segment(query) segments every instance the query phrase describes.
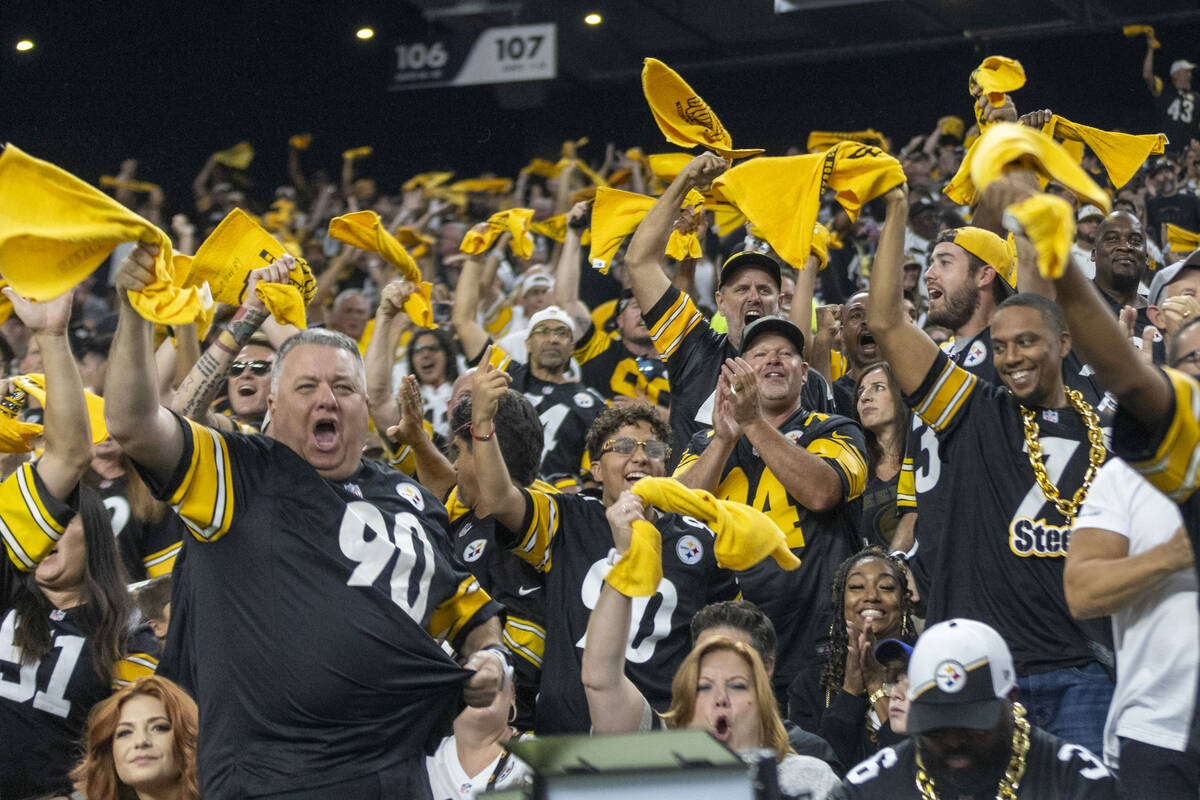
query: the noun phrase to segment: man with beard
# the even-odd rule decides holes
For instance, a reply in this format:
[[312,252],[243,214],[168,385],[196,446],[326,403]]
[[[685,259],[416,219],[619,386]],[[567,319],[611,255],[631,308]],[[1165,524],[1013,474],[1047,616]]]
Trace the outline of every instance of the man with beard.
[[[703,318],[692,299],[673,285],[662,265],[663,255],[684,197],[690,189],[704,190],[728,168],[728,162],[713,153],[704,153],[688,163],[647,213],[631,240],[625,259],[632,288],[655,346],[665,360],[671,376],[672,400],[670,416],[674,452],[681,452],[695,433],[712,425],[715,388],[722,363],[740,352],[743,330],[756,319],[777,314],[782,281],[780,263],[769,254],[747,250],[727,258],[719,271],[715,298],[717,309],[727,321],[727,334],[716,333]],[[827,412],[833,405],[828,383],[814,371],[802,390],[806,409]],[[815,256],[809,259],[808,269],[817,269]]]
[[1146,303],[1139,295],[1139,286],[1147,265],[1147,240],[1140,221],[1135,216],[1124,211],[1114,211],[1097,227],[1095,244],[1091,258],[1095,265],[1095,283],[1116,317],[1126,305],[1138,310],[1133,335],[1140,337],[1144,328],[1151,323],[1147,315]]
[[[575,324],[571,316],[557,306],[549,306],[530,317],[526,346],[529,358],[526,365],[514,360],[499,347],[492,349],[492,365],[505,370],[512,377],[512,388],[523,393],[533,405],[542,422],[544,430],[543,454],[538,476],[561,490],[576,491],[579,484],[588,429],[604,408],[604,398],[580,382],[570,381],[565,374],[572,356],[576,333]],[[488,335],[475,316],[479,287],[479,263],[473,259],[466,259],[455,295],[453,322],[461,346],[470,366],[478,365],[490,343]]]
[[[1114,687],[1104,664],[1111,666],[1111,630],[1099,621],[1076,622],[1064,597],[1062,571],[1073,519],[1107,453],[1102,426],[1093,404],[1065,384],[1062,367],[1072,343],[1060,310],[1052,301],[1033,293],[1014,294],[997,307],[988,330],[993,366],[998,378],[991,381],[958,365],[904,317],[899,306],[902,236],[884,227],[872,277],[869,324],[909,406],[927,424],[938,448],[937,509],[926,517],[927,505],[918,506],[921,519],[919,557],[927,584],[921,588],[930,623],[963,615],[995,626],[1011,646],[1022,693],[1033,717],[1047,730],[1100,752],[1103,725]],[[888,193],[888,217],[905,209],[903,188]],[[935,250],[931,271],[942,256]]]
[[789,548],[804,561],[798,570],[785,571],[770,558],[738,574],[745,596],[767,613],[779,633],[780,646],[773,681],[777,696],[786,698],[787,688],[803,666],[827,650],[831,616],[827,597],[838,564],[863,546],[856,532],[857,500],[867,481],[866,445],[861,427],[847,417],[811,412],[802,405],[802,385],[813,374],[804,360],[805,336],[791,320],[767,316],[745,327],[741,356],[726,361],[718,380],[713,429],[694,435],[674,475],[686,486],[711,492],[719,498],[749,504],[767,514],[787,536]]
[[919,639],[908,663],[909,701],[907,728],[911,738],[897,746],[884,748],[849,771],[843,785],[827,796],[832,800],[883,798],[887,800],[953,798],[960,800],[990,798],[1047,798],[1100,800],[1122,797],[1115,778],[1090,751],[1046,732],[1027,721],[1024,707],[1014,700],[1015,672],[1009,648],[994,629],[973,619],[952,619],[929,628]]

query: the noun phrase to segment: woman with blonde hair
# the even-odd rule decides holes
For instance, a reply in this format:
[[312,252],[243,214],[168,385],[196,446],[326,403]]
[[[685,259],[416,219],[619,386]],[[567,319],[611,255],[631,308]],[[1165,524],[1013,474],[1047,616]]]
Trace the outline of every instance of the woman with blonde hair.
[[[606,581],[590,617],[582,662],[582,680],[586,691],[593,734],[643,732],[661,727],[705,730],[744,758],[763,748],[773,751],[777,764],[778,786],[783,797],[810,797],[819,800],[840,783],[831,768],[822,760],[792,753],[770,682],[758,653],[750,645],[719,635],[699,641],[678,669],[672,682],[672,699],[667,712],[657,716],[639,689],[625,674],[626,648],[629,638],[632,600]],[[644,518],[642,500],[627,490],[607,511],[617,555],[623,554],[630,547],[633,521]]]
[[85,744],[85,758],[70,774],[77,790],[87,800],[199,800],[196,755],[198,716],[196,704],[184,691],[166,678],[149,676],[127,685],[93,708],[89,718]]

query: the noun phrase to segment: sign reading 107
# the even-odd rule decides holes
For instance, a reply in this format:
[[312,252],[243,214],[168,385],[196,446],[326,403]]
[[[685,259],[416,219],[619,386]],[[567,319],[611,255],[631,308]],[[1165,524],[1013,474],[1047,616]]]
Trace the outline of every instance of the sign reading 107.
[[432,40],[400,43],[394,49],[396,59],[392,80],[392,89],[402,89],[552,79],[556,77],[557,55],[556,29],[553,23],[488,28],[476,34],[453,33]]

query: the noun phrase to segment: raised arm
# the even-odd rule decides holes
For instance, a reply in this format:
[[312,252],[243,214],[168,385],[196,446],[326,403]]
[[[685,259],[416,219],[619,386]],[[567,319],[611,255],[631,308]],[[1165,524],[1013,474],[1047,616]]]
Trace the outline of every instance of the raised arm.
[[53,496],[65,500],[86,471],[91,459],[91,433],[83,386],[76,364],[70,350],[67,332],[73,292],[69,291],[52,300],[37,302],[20,297],[13,289],[6,287],[3,293],[12,301],[14,311],[31,332],[42,352],[46,392],[44,408],[44,424],[45,450],[36,467],[39,476]]
[[108,387],[105,400],[105,419],[110,434],[131,458],[163,480],[168,479],[178,466],[183,450],[183,434],[173,414],[160,404],[154,358],[153,324],[141,317],[129,301],[129,292],[142,290],[155,280],[154,261],[158,246],[140,243],[120,263],[115,280],[120,306],[118,325],[110,352],[110,371],[121,378]]
[[1147,49],[1143,60],[1142,69],[1142,77],[1148,89],[1154,97],[1158,97],[1161,92],[1161,87],[1154,73],[1153,68],[1154,54],[1153,39],[1147,35]]
[[1155,367],[1139,358],[1136,351],[1093,284],[1071,260],[1062,278],[1055,279],[1056,299],[1067,319],[1073,346],[1084,362],[1093,368],[1097,382],[1115,395],[1124,409],[1149,428],[1156,429],[1167,418],[1172,402],[1172,391],[1169,383]]
[[513,483],[503,458],[495,431],[494,419],[500,396],[506,392],[512,378],[505,372],[491,366],[491,345],[483,353],[472,379],[472,419],[470,431],[472,451],[479,486],[480,498],[485,498],[486,511],[501,525],[511,531],[518,531],[524,519],[526,506],[524,493]]
[[469,361],[475,360],[487,344],[488,336],[477,318],[481,265],[474,257],[468,256],[463,263],[455,293],[452,311],[452,323],[464,354]]
[[411,448],[416,468],[416,479],[439,498],[444,498],[457,481],[457,474],[453,466],[437,447],[425,430],[422,401],[418,381],[414,375],[405,375],[402,380],[398,393],[400,413],[397,425],[385,429],[389,438]]
[[576,227],[572,224],[583,220],[589,208],[590,201],[582,201],[575,204],[568,213],[568,226],[563,245],[558,258],[555,279],[555,293],[557,304],[567,312],[575,322],[576,329],[582,336],[592,322],[587,308],[579,299],[579,287],[581,267],[581,247],[582,229]]
[[880,236],[869,288],[868,324],[903,391],[912,393],[919,387],[937,355],[937,345],[926,334],[907,318],[903,308],[902,275],[904,235],[908,209],[907,189],[902,185],[889,191],[885,196],[887,206],[886,221]]
[[664,252],[684,198],[689,190],[707,188],[713,180],[727,169],[729,163],[715,154],[705,153],[692,160],[675,178],[647,214],[632,237],[626,256],[626,264],[634,294],[644,312],[650,310],[670,287],[671,283],[663,268]]
[[[644,697],[625,673],[626,652],[633,604],[632,600],[604,581],[601,586],[599,597],[589,619],[581,669],[581,678],[587,698],[593,733],[602,734],[637,732],[647,705]],[[632,538],[632,523],[643,518],[643,501],[631,492],[625,490],[606,512],[617,554],[622,556],[629,549]]]
[[289,270],[295,265],[292,255],[285,255],[270,265],[251,271],[248,276],[244,302],[218,337],[200,357],[181,383],[171,406],[172,410],[185,417],[215,428],[232,431],[234,427],[230,419],[213,413],[210,406],[226,382],[229,370],[237,355],[268,316],[269,312],[254,290],[259,281],[271,283],[287,283]]
[[416,288],[410,281],[397,280],[386,285],[383,289],[375,318],[375,328],[364,358],[366,375],[369,412],[377,430],[384,431],[398,424],[401,416],[396,402],[393,384],[393,371],[396,349],[401,331],[397,321],[403,310],[403,304]]

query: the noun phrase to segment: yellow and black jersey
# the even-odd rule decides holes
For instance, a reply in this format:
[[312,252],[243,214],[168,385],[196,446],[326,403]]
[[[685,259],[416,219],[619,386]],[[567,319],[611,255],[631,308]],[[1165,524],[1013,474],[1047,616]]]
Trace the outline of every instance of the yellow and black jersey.
[[14,644],[16,610],[7,610],[0,625],[0,796],[17,798],[71,793],[71,783],[67,776],[79,759],[79,743],[84,739],[89,711],[113,690],[140,677],[155,673],[159,644],[147,627],[136,629],[125,644],[125,655],[111,668],[111,680],[102,679],[95,668],[88,642],[88,607],[80,605],[66,610],[50,609],[51,650],[37,662],[22,663],[22,650]]
[[[913,416],[896,492],[896,507],[899,514],[918,513],[915,533],[918,549],[910,564],[922,598],[926,598],[936,591],[930,584],[929,567],[935,560],[939,531],[948,530],[944,517],[947,499],[939,487],[939,480],[948,468],[939,451],[939,440],[934,430],[918,414]],[[959,367],[993,386],[1002,387],[994,364],[989,327],[969,339],[949,343],[942,348],[950,360]],[[1091,372],[1072,351],[1063,362],[1063,377],[1065,385],[1080,392],[1085,400],[1097,410],[1106,429],[1110,427],[1112,414],[1106,403],[1101,402],[1103,395],[1090,378]]]
[[[490,516],[480,518],[458,499],[458,488],[454,486],[446,500],[452,545],[458,557],[493,599],[504,607],[503,640],[514,656],[517,714],[513,724],[518,730],[531,730],[534,724],[534,710],[545,650],[544,575],[495,541],[495,520]],[[554,492],[554,487],[539,481],[535,484],[541,491]]]
[[164,482],[142,473],[153,492],[176,508],[193,537],[178,561],[176,572],[187,595],[179,600],[187,617],[183,643],[167,642],[194,663],[174,665],[175,673],[193,676],[195,695],[207,727],[197,754],[202,790],[206,796],[252,796],[314,787],[314,780],[332,783],[388,769],[412,758],[455,712],[465,673],[437,644],[441,638],[459,648],[466,634],[500,611],[451,550],[445,506],[418,483],[381,464],[363,459],[357,472],[342,481],[325,479],[288,447],[268,437],[220,433],[179,417],[184,443],[180,466]]
[[577,344],[574,357],[580,366],[582,382],[608,400],[620,396],[636,399],[644,397],[653,404],[666,408],[670,407],[670,387],[666,366],[662,359],[634,356],[619,337],[607,334],[592,325]]
[[[535,377],[527,365],[512,359],[500,347],[494,347],[492,358],[492,364],[504,370],[513,378],[509,388],[523,393],[537,412],[543,427],[543,454],[538,477],[558,489],[565,489],[579,484],[581,475],[586,468],[586,436],[591,425],[605,408],[604,398],[580,382],[551,383]],[[481,351],[468,365],[474,367],[485,350]]]
[[[672,285],[643,317],[656,348],[665,362],[670,375],[671,397],[670,422],[672,433],[672,453],[682,453],[694,434],[711,426],[714,391],[724,359],[736,357],[739,351],[729,342],[727,334],[714,331],[704,319],[690,297]],[[811,370],[802,391],[802,406],[810,411],[827,412],[832,410],[833,398],[827,381],[816,370]]]
[[[927,423],[938,441],[942,471],[938,486],[944,497],[944,511],[936,519],[942,527],[932,532],[938,544],[926,566],[931,588],[926,600],[928,624],[959,616],[980,620],[994,627],[1009,644],[1019,676],[1095,662],[1093,643],[1111,641],[1107,620],[1075,622],[1067,607],[1061,583],[1071,526],[1037,484],[1025,443],[1020,405],[1010,392],[962,369],[940,351],[921,386],[904,400]],[[1071,407],[1056,409],[1034,408],[1046,473],[1063,497],[1072,497],[1081,486],[1090,458],[1086,424]],[[922,537],[928,530],[921,508]]]
[[[587,623],[609,568],[608,557],[613,542],[603,503],[589,495],[525,491],[526,511],[520,532],[496,527],[498,541],[545,574],[545,606],[555,612],[547,616],[544,665],[536,716],[538,734],[585,733],[590,730],[590,717],[580,675]],[[693,615],[708,603],[740,597],[735,575],[717,566],[713,549],[715,534],[702,522],[682,515],[664,514],[655,522],[662,536],[663,578],[654,597],[634,598],[630,637],[626,653],[626,673],[655,709],[662,712],[669,706],[672,678],[691,647],[690,623]]]
[[111,516],[113,531],[118,543],[118,549],[130,580],[139,581],[171,573],[186,530],[177,514],[168,508],[159,521],[141,520],[134,515],[125,493],[127,484],[125,475],[114,478],[101,480],[96,488]]
[[[839,563],[864,545],[856,530],[861,512],[858,500],[865,488],[867,477],[864,435],[860,426],[848,418],[800,409],[778,428],[795,445],[822,458],[840,477],[843,501],[828,512],[811,512],[790,495],[744,436],[739,440],[723,468],[716,496],[746,504],[765,512],[787,536],[790,549],[803,561],[798,569],[786,572],[770,558],[737,575],[744,595],[769,615],[778,632],[779,648],[773,682],[780,697],[786,697],[786,687],[805,665],[825,653],[832,618],[828,592]],[[712,430],[695,434],[676,471],[676,476],[686,472],[711,442]]]
[[[1179,505],[1186,530],[1194,552],[1200,553],[1200,492],[1196,491],[1200,484],[1200,380],[1173,369],[1163,368],[1162,373],[1172,388],[1172,408],[1157,427],[1147,428],[1119,406],[1115,415],[1112,444],[1114,453],[1125,459],[1157,488]],[[1193,715],[1189,741],[1189,753],[1200,747],[1200,711]]]
[[0,535],[8,558],[0,572],[0,600],[8,607],[22,573],[33,571],[38,563],[53,549],[75,513],[69,505],[57,499],[49,492],[32,464],[24,464],[0,484]]

